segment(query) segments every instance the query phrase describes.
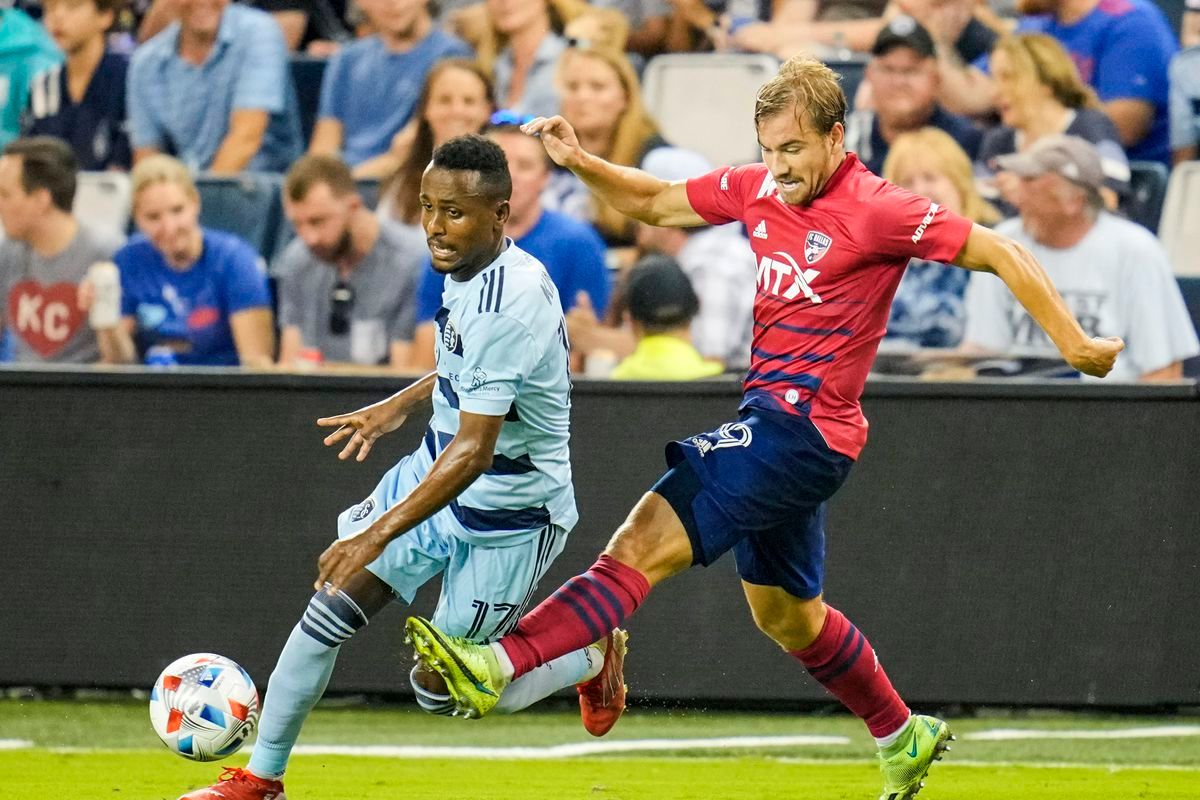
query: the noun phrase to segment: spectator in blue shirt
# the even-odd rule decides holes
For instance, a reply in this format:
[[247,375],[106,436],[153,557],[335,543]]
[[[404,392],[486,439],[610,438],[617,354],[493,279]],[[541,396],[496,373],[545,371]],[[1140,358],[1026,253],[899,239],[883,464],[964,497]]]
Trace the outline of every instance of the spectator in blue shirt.
[[0,148],[19,135],[21,116],[28,100],[30,83],[33,76],[62,61],[62,55],[44,29],[23,11],[11,8],[0,8],[0,87],[4,88],[3,103],[0,107]]
[[[541,261],[558,290],[565,313],[583,297],[602,315],[608,306],[610,291],[603,241],[592,226],[542,207],[541,195],[550,178],[550,165],[545,150],[537,139],[522,133],[517,125],[506,124],[490,128],[488,134],[505,151],[512,182],[509,219],[504,232],[522,249]],[[445,276],[434,271],[427,258],[418,295],[417,322],[410,367],[433,368],[435,325],[433,320],[440,307]]]
[[116,327],[97,331],[103,359],[110,362],[130,362],[149,357],[183,365],[268,367],[272,364],[274,347],[273,320],[266,277],[258,255],[248,243],[231,234],[203,229],[199,224],[199,197],[186,166],[177,160],[161,154],[142,159],[132,171],[133,216],[140,233],[112,257],[121,273],[122,320]]
[[284,171],[302,150],[297,101],[288,66],[287,53],[279,27],[268,13],[220,0],[178,0],[179,19],[136,50],[129,66],[128,93],[131,138],[135,160],[159,152],[175,154],[190,168],[228,175],[242,171]]
[[106,50],[107,33],[123,0],[43,0],[43,23],[66,56],[65,64],[55,66],[34,77],[23,123],[24,135],[52,135],[69,143],[81,170],[96,171],[111,169],[129,170],[132,156],[126,129],[126,86],[127,56]]
[[471,56],[470,48],[457,38],[434,28],[426,0],[360,0],[360,6],[378,33],[344,46],[333,56],[323,76],[318,116],[309,150],[313,154],[341,155],[359,177],[381,177],[394,169],[394,160],[387,155],[393,138],[410,121],[427,74],[441,58]]
[[1180,41],[1183,48],[1173,59],[1170,66],[1170,112],[1171,122],[1170,133],[1173,162],[1177,164],[1200,157],[1200,71],[1200,0],[1186,0],[1181,26]]

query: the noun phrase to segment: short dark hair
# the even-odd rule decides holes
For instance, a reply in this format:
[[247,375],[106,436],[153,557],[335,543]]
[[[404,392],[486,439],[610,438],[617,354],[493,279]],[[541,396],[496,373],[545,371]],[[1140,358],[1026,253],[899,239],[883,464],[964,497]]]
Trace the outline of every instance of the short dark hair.
[[328,185],[335,195],[342,197],[350,193],[357,192],[357,186],[349,166],[337,156],[322,154],[308,154],[297,160],[288,171],[284,183],[284,194],[291,202],[302,202],[312,189],[321,184]]
[[450,139],[433,152],[432,165],[436,168],[459,171],[470,171],[479,173],[479,186],[490,199],[498,202],[510,200],[511,194],[511,179],[506,158],[502,149],[493,141],[481,135],[469,134]]
[[22,159],[21,183],[24,191],[29,194],[38,189],[47,189],[54,205],[67,213],[71,212],[76,191],[78,164],[72,149],[62,140],[47,136],[37,136],[14,140],[4,147],[3,155],[17,157]]

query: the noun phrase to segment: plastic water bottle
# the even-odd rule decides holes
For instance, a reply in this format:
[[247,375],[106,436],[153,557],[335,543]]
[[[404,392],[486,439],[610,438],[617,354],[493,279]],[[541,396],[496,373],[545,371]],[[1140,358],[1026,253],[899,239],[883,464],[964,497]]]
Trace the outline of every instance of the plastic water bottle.
[[178,363],[175,352],[171,347],[164,345],[154,345],[147,349],[144,360],[146,365],[152,367],[166,368],[178,366]]
[[89,312],[89,326],[96,330],[112,329],[120,322],[121,312],[121,291],[119,270],[113,262],[95,262],[89,267],[86,279],[93,288],[94,297]]

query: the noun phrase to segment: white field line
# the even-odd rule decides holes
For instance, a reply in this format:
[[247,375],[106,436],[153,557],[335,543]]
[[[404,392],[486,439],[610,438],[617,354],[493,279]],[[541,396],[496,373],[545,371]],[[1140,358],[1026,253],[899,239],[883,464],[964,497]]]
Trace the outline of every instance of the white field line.
[[34,742],[28,740],[14,739],[0,739],[0,751],[7,750],[27,749],[34,747]]
[[543,747],[392,746],[388,745],[364,746],[330,745],[299,745],[294,751],[300,755],[344,755],[418,759],[425,758],[461,758],[507,760],[535,760],[556,759],[615,753],[692,750],[742,749],[850,744],[850,739],[843,736],[802,735],[798,736],[709,738],[703,739],[665,739],[621,740],[568,744]]
[[[1114,773],[1124,771],[1149,771],[1200,772],[1200,765],[1181,765],[1132,763],[1122,764],[1083,762],[1033,762],[966,760],[958,759],[951,756],[933,769],[938,770],[957,767],[968,768],[1005,769],[1017,768],[1034,769],[1073,769]],[[848,759],[826,759],[820,758],[783,756],[769,758],[780,763],[806,765],[829,765],[833,764],[849,766],[863,764],[864,760]]]
[[1200,736],[1200,726],[1159,726],[1157,727],[1125,728],[1098,730],[1058,730],[1036,729],[993,729],[962,734],[957,738],[980,741],[1005,741],[1055,739],[1082,740],[1166,738]]

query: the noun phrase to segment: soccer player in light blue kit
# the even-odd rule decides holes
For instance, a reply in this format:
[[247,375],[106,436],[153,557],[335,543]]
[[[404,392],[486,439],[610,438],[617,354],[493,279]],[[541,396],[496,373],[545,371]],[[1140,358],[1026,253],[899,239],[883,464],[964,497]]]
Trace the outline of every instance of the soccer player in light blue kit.
[[[282,776],[305,718],[326,687],[340,646],[395,597],[408,603],[427,580],[444,572],[442,591],[434,616],[442,628],[485,643],[508,633],[521,616],[541,576],[561,550],[577,518],[568,449],[570,397],[568,346],[560,300],[544,266],[503,236],[512,184],[502,149],[485,137],[467,136],[451,140],[437,149],[421,183],[423,222],[435,269],[446,275],[443,304],[438,313],[437,370],[386,400],[352,413],[318,420],[319,425],[337,427],[324,443],[346,442],[338,457],[364,459],[377,438],[398,428],[409,414],[432,398],[434,413],[422,445],[388,471],[369,497],[339,515],[337,541],[320,557],[316,593],[288,639],[269,684],[254,751],[247,769],[227,769],[215,785],[186,795],[180,800],[284,800]],[[561,688],[578,685],[585,727],[596,736],[608,731],[624,709],[624,631],[614,630],[600,643],[566,654],[510,686],[501,702],[502,710],[517,711]],[[439,676],[416,666],[410,676],[420,706],[431,713],[450,714],[456,708]]]

